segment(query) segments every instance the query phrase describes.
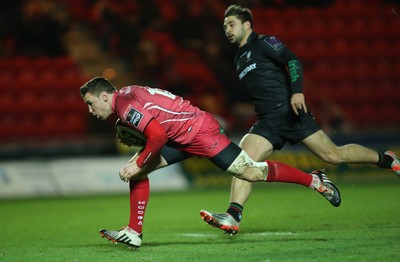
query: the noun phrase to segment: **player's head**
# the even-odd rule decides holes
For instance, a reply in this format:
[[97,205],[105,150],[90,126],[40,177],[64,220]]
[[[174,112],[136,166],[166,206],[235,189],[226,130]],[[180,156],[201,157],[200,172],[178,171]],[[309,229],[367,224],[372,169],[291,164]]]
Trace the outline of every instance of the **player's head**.
[[226,9],[224,17],[225,19],[230,16],[234,16],[238,18],[242,23],[243,25],[245,22],[249,22],[252,29],[253,27],[253,16],[251,10],[247,8],[244,8],[238,5],[231,5]]
[[106,79],[102,77],[95,77],[87,82],[82,86],[80,88],[80,92],[82,96],[83,97],[86,93],[90,93],[96,96],[99,96],[101,92],[106,92],[111,94],[115,92],[116,90],[117,89],[113,86],[111,82]]
[[87,82],[82,86],[80,88],[80,92],[84,102],[88,105],[90,113],[99,118],[105,120],[111,115],[112,111],[112,98],[114,93],[116,89],[108,80],[102,77],[95,77]]
[[245,45],[248,35],[252,32],[253,28],[253,17],[250,9],[246,8],[236,5],[231,5],[225,10],[224,21],[224,30],[227,37],[230,42],[239,46]]

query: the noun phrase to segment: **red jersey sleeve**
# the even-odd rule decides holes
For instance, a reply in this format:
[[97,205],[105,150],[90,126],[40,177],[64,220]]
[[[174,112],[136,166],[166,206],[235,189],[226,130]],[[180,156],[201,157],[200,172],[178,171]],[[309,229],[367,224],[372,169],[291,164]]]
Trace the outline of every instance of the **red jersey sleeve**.
[[145,165],[159,153],[161,149],[168,140],[167,135],[163,127],[159,124],[157,120],[152,119],[145,128],[143,133],[147,139],[146,145],[136,162],[137,165],[142,168]]

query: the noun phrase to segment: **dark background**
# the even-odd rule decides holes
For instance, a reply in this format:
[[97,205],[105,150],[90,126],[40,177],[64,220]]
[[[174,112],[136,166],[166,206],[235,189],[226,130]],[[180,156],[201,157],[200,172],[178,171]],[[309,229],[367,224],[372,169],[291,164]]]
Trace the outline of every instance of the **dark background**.
[[398,146],[400,141],[400,91],[400,18],[397,13],[400,6],[399,1],[357,0],[315,1],[277,1],[149,0],[77,0],[59,1],[32,0],[28,1],[0,1],[0,155],[3,159],[108,154],[115,154],[120,152],[115,140],[114,125],[115,117],[105,123],[91,117],[79,94],[79,87],[90,78],[99,75],[109,78],[119,87],[132,84],[149,85],[169,90],[190,100],[196,105],[217,115],[231,137],[239,139],[256,119],[246,94],[237,79],[232,60],[235,49],[226,39],[222,26],[224,11],[229,4],[238,4],[251,8],[254,16],[254,28],[257,33],[276,36],[301,58],[305,72],[304,90],[308,104],[323,128],[336,142],[358,142],[364,144]]

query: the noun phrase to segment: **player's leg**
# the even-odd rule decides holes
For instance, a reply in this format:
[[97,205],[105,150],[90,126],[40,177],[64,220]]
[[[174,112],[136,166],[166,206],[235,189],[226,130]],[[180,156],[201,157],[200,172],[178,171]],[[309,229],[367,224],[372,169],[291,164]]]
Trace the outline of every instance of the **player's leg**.
[[128,246],[136,248],[140,247],[142,240],[142,232],[145,214],[149,198],[150,190],[148,175],[153,171],[181,161],[188,157],[180,151],[172,147],[165,145],[162,149],[159,155],[154,158],[149,164],[144,167],[142,173],[134,180],[129,180],[130,195],[129,193],[130,203],[130,213],[128,226],[123,227],[119,230],[109,230],[103,229],[99,231],[101,235],[114,242],[127,244]]
[[143,225],[147,204],[149,199],[150,189],[148,175],[150,173],[156,169],[168,165],[161,155],[157,155],[150,163],[144,167],[142,172],[139,177],[136,178],[129,181],[129,190],[130,207],[129,222],[127,226],[125,226],[118,230],[113,230],[101,229],[99,234],[116,243],[124,243],[130,247],[137,248],[141,246],[142,238],[142,231]]
[[307,148],[323,160],[329,163],[335,164],[346,163],[371,163],[376,164],[379,160],[379,153],[377,152],[357,144],[350,144],[343,146],[337,147],[332,141],[326,134],[324,131],[320,130],[309,136],[302,141]]
[[[276,127],[280,126],[268,120],[258,120],[252,127],[249,133],[242,138],[239,145],[254,161],[264,161],[271,156],[275,149],[280,149],[284,146],[285,142],[279,134]],[[251,193],[252,187],[252,183],[233,177],[231,185],[230,203],[226,213],[233,215],[238,222],[241,218],[244,206]]]
[[[244,206],[250,196],[252,189],[252,183],[233,177],[231,184],[230,199],[230,203],[228,208],[227,213],[231,215],[240,223]],[[260,162],[268,159],[273,152],[273,146],[268,140],[261,136],[254,134],[249,133],[244,136],[240,142],[239,146],[254,160]]]
[[[222,169],[230,173],[236,177],[251,182],[276,182],[293,183],[309,187],[316,190],[321,193],[328,189],[323,180],[324,176],[314,173],[308,174],[281,162],[267,160],[263,162],[257,162],[250,158],[247,153],[232,142],[216,155],[210,158],[211,161]],[[329,199],[328,199],[334,206],[338,206],[340,203],[340,195],[339,198],[333,202]]]
[[[263,171],[267,171],[264,181],[271,182],[277,182],[294,183],[306,186],[318,191],[322,195],[334,206],[340,206],[341,200],[339,191],[336,187],[322,172],[314,172],[310,174],[305,173],[281,162],[274,161],[256,162],[249,157],[245,151],[239,149],[235,144],[231,143],[224,149],[214,157],[210,158],[212,162],[224,170],[226,170],[241,179],[246,179],[260,176],[256,169]],[[234,210],[233,213],[218,213],[201,210],[200,215],[210,225],[215,226],[231,234],[236,234],[239,230],[240,215],[241,213],[240,206],[235,203],[231,203],[230,209]],[[231,163],[227,168],[227,158]],[[238,155],[234,159],[232,155]],[[258,173],[255,175],[251,173],[256,172]],[[238,153],[231,153],[233,152],[240,152]]]
[[[252,189],[252,183],[244,180],[233,177],[231,183],[230,200],[229,205],[225,213],[211,212],[204,210],[201,211],[202,219],[210,224],[219,228],[232,235],[238,233],[240,229],[240,224],[242,217],[244,206],[250,196]],[[260,162],[269,158],[273,151],[273,147],[271,143],[263,137],[258,135],[249,133],[244,136],[240,142],[240,147],[254,160]]]
[[137,233],[142,234],[143,221],[145,216],[146,209],[149,197],[150,189],[148,175],[155,170],[165,167],[184,160],[188,157],[181,151],[175,148],[165,144],[161,150],[160,154],[153,159],[150,163],[143,168],[143,174],[141,175],[141,179],[129,181],[130,191],[130,217],[128,227],[136,231]]
[[143,172],[139,178],[134,180],[129,180],[130,198],[130,214],[128,227],[132,229],[136,232],[141,235],[147,204],[149,199],[150,191],[150,187],[148,175],[153,171],[160,168],[164,167],[168,165],[165,159],[160,155],[158,155],[147,165],[143,168]]
[[[255,134],[246,134],[242,139],[239,145],[249,156],[249,157],[258,162],[265,161],[263,160],[268,159],[273,152],[273,147],[271,143],[263,137]],[[251,193],[252,187],[252,183],[233,177],[231,185],[230,200],[231,203],[236,203],[242,206],[246,203]]]
[[295,129],[291,130],[287,128],[281,131],[288,140],[294,143],[301,141],[316,155],[326,162],[334,164],[347,163],[364,163],[375,164],[383,168],[390,169],[400,177],[400,162],[398,157],[395,153],[390,151],[382,152],[378,152],[358,144],[349,144],[342,146],[338,146],[332,142],[332,140],[319,127],[311,113],[301,114],[297,117],[293,116],[292,122]]
[[323,130],[319,130],[302,141],[309,149],[312,152],[326,162],[334,164],[347,163],[364,163],[375,164],[383,168],[390,169],[398,175],[400,176],[400,163],[398,157],[392,152],[388,151],[384,153],[375,151],[366,147],[356,144],[349,144],[342,146],[336,146]]

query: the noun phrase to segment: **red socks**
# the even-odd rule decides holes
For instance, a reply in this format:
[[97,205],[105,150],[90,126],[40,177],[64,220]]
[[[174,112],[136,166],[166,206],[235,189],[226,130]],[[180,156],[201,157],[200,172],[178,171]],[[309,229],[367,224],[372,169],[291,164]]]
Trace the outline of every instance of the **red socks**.
[[142,229],[145,212],[149,197],[150,192],[149,179],[148,178],[141,180],[129,180],[130,192],[130,214],[129,227],[135,231],[140,234],[142,233]]
[[274,161],[266,160],[268,167],[268,173],[267,182],[279,182],[294,183],[303,185],[309,188],[313,180],[313,176],[309,174],[303,172],[286,164],[280,162]]

